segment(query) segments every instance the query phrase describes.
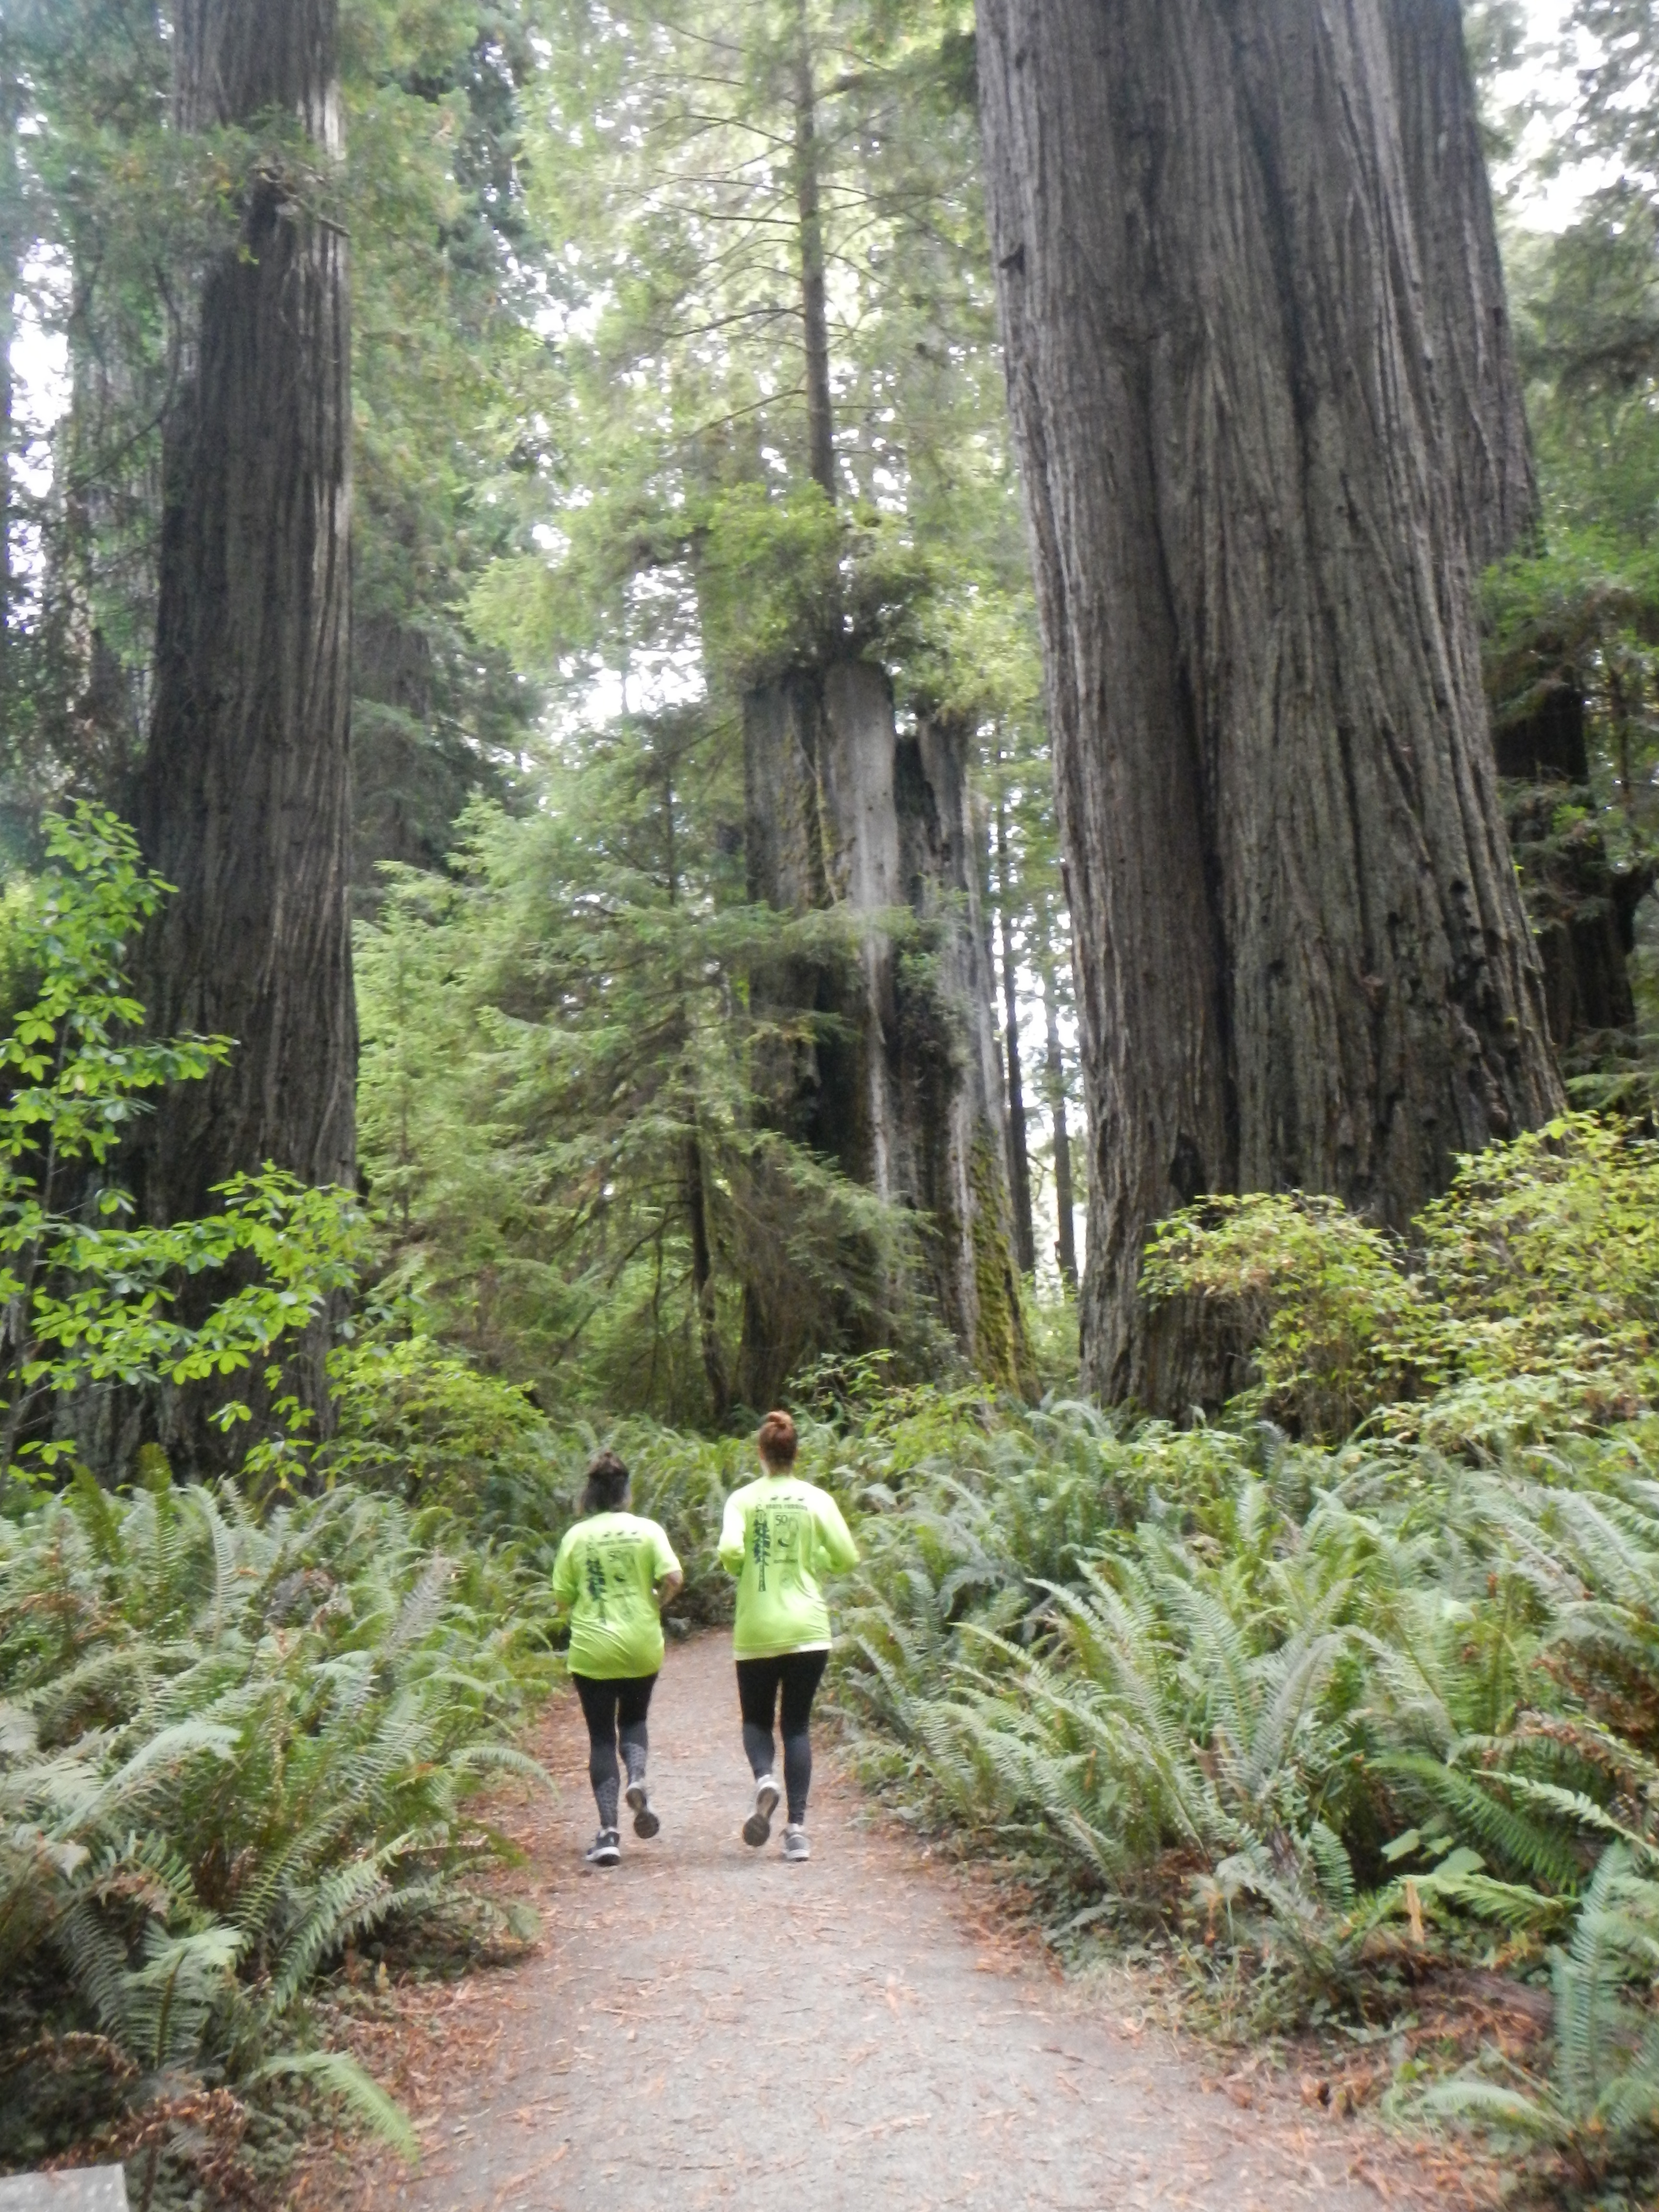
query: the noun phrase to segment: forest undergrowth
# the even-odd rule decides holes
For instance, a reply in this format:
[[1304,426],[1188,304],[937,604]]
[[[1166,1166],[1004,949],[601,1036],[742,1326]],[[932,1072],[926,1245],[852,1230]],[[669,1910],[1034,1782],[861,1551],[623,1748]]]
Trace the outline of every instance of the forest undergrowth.
[[[1013,1875],[1066,1959],[1135,1958],[1212,2034],[1290,2052],[1317,2041],[1329,2076],[1422,2124],[1479,2126],[1525,2153],[1516,2170],[1547,2194],[1639,2203],[1659,2172],[1659,1146],[1634,1126],[1579,1114],[1469,1161],[1407,1240],[1298,1195],[1208,1200],[1165,1224],[1148,1253],[1146,1295],[1196,1300],[1238,1361],[1239,1393],[1222,1416],[1180,1427],[1105,1412],[1059,1389],[1026,1407],[969,1382],[899,1383],[884,1358],[824,1361],[797,1379],[806,1464],[854,1518],[864,1563],[842,1590],[834,1695],[858,1771],[896,1814]],[[274,1401],[236,1483],[189,1481],[149,1445],[114,1492],[76,1467],[72,1433],[30,1413],[41,1375],[75,1395],[247,1368],[314,1321],[367,1231],[276,1187],[225,1224],[147,1231],[108,1182],[90,1222],[52,1183],[65,1161],[102,1170],[142,1084],[164,1072],[120,1043],[135,1011],[113,967],[147,887],[117,826],[90,817],[58,832],[60,864],[18,924],[3,1250],[18,1322],[0,1571],[0,2162],[125,2156],[143,2205],[222,2201],[283,2159],[314,2096],[331,2094],[405,2145],[407,2121],[330,2042],[315,1996],[394,1957],[410,1972],[529,1938],[531,1921],[469,1889],[468,1871],[507,1852],[477,1794],[501,1770],[536,1774],[516,1741],[557,1673],[548,1571],[594,1445],[618,1447],[688,1569],[677,1623],[719,1622],[730,1601],[714,1551],[723,1498],[749,1472],[749,1443],[556,1407],[445,1337],[409,1291],[368,1292],[329,1358],[337,1419],[322,1437]],[[179,1317],[179,1261],[232,1251],[254,1272],[199,1326]],[[1461,2043],[1436,2025],[1469,1991],[1544,2031]]]
[[[1036,1408],[993,1400],[978,1386],[896,1386],[884,1360],[824,1363],[796,1393],[809,1463],[855,1519],[865,1562],[842,1591],[834,1698],[857,1771],[899,1818],[1010,1875],[1072,1966],[1126,1958],[1152,1974],[1188,2025],[1310,2068],[1315,2096],[1376,2101],[1415,2126],[1480,2128],[1547,2198],[1644,2203],[1659,2169],[1659,1147],[1631,1126],[1577,1115],[1472,1161],[1401,1241],[1326,1202],[1292,1196],[1211,1201],[1170,1223],[1148,1255],[1148,1295],[1199,1298],[1238,1357],[1242,1389],[1223,1416],[1181,1428],[1111,1413],[1056,1389]],[[336,1447],[369,1480],[376,1460],[544,1562],[597,1427],[541,1417],[527,1401],[418,1334],[350,1352],[366,1415]],[[636,1468],[641,1507],[664,1519],[689,1570],[682,1616],[717,1621],[728,1600],[712,1550],[722,1497],[747,1471],[746,1447],[631,1419],[605,1431]],[[489,1445],[494,1419],[513,1427],[510,1450]]]
[[[1153,1294],[1200,1296],[1255,1353],[1251,1383],[1221,1424],[1134,1426],[1066,1401],[981,1424],[969,1403],[920,1397],[883,1413],[841,1462],[860,1485],[865,1562],[844,1610],[836,1688],[861,1772],[906,1819],[1000,1862],[1029,1887],[1054,1941],[1073,1963],[1127,1952],[1162,1973],[1188,2020],[1236,2042],[1323,2050],[1322,2071],[1419,2124],[1480,2125],[1552,2201],[1649,2202],[1659,2136],[1659,1433],[1653,1359],[1659,1150],[1632,1133],[1580,1116],[1469,1164],[1406,1246],[1325,1203],[1269,1197],[1209,1205],[1169,1225],[1148,1262]],[[1459,1997],[1534,2030],[1459,2041]]]

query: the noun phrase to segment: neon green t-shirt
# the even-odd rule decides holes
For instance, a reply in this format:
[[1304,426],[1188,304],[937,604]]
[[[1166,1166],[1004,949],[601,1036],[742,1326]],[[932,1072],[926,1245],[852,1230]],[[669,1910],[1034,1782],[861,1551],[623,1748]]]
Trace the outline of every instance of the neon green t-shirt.
[[654,1587],[665,1576],[679,1571],[679,1563],[660,1525],[623,1511],[598,1513],[577,1522],[563,1535],[552,1575],[554,1599],[572,1618],[568,1662],[570,1673],[601,1680],[641,1678],[659,1671],[665,1646]]
[[738,1578],[733,1649],[737,1658],[769,1657],[799,1650],[829,1649],[831,1640],[829,1609],[816,1577],[818,1571],[842,1572],[857,1564],[858,1551],[839,1508],[828,1492],[792,1474],[767,1474],[732,1493],[725,1506],[719,1554],[721,1565]]

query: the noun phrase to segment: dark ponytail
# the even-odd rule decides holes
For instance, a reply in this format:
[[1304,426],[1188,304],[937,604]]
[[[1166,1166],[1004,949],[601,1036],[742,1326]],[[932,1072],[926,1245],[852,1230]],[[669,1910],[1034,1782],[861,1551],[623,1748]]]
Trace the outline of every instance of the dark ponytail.
[[580,1509],[586,1514],[617,1510],[626,1502],[631,1476],[625,1464],[614,1451],[605,1449],[596,1455],[588,1467]]

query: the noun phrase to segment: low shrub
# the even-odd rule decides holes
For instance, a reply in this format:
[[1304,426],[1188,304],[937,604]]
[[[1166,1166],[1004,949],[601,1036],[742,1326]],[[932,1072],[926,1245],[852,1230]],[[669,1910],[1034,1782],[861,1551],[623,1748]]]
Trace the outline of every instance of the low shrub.
[[1395,1238],[1329,1200],[1283,1193],[1208,1199],[1162,1224],[1149,1245],[1143,1285],[1152,1299],[1195,1296],[1253,1346],[1257,1379],[1239,1409],[1268,1415],[1317,1440],[1337,1442],[1367,1423],[1392,1434],[1431,1436],[1442,1449],[1488,1442],[1502,1433],[1541,1437],[1624,1420],[1655,1403],[1659,1383],[1659,1145],[1627,1124],[1578,1113],[1462,1161],[1449,1192],[1419,1215],[1407,1239]]

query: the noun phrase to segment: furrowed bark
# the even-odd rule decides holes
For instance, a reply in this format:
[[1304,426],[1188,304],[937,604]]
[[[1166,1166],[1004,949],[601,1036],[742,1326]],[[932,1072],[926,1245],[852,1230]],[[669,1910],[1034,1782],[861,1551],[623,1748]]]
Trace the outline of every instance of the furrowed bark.
[[[1561,1103],[1532,951],[1499,811],[1479,677],[1474,574],[1517,499],[1512,452],[1485,453],[1470,421],[1502,417],[1504,333],[1471,272],[1494,269],[1485,193],[1444,185],[1480,175],[1461,45],[1447,35],[1406,37],[1382,1],[979,0],[979,54],[989,202],[1012,404],[1036,551],[1062,840],[1069,864],[1093,1151],[1083,1328],[1086,1379],[1104,1395],[1175,1412],[1225,1387],[1224,1355],[1179,1308],[1146,1314],[1136,1293],[1145,1236],[1158,1218],[1203,1192],[1296,1187],[1329,1192],[1399,1225],[1443,1186],[1455,1154],[1540,1120]],[[1432,224],[1422,183],[1425,113],[1447,129]]]
[[[162,1222],[208,1208],[216,1183],[270,1160],[312,1184],[354,1181],[356,1037],[349,938],[349,396],[347,244],[342,230],[315,210],[319,178],[342,155],[334,0],[185,0],[177,15],[176,119],[184,131],[243,122],[277,111],[298,120],[307,151],[271,155],[246,186],[239,240],[206,270],[182,393],[167,430],[155,704],[137,811],[146,859],[177,887],[141,952],[143,994],[155,1030],[227,1033],[238,1042],[227,1067],[173,1096],[137,1139],[135,1180],[144,1214]],[[326,1412],[319,1338],[295,1376],[308,1402]],[[181,1442],[210,1450],[194,1401],[178,1410]]]
[[1477,572],[1515,550],[1537,529],[1537,497],[1520,374],[1511,338],[1500,254],[1480,137],[1477,103],[1465,48],[1461,0],[1396,0],[1382,12],[1397,100],[1404,170],[1421,258],[1421,300],[1431,343],[1431,370],[1443,403],[1451,504],[1468,526],[1470,560]]

